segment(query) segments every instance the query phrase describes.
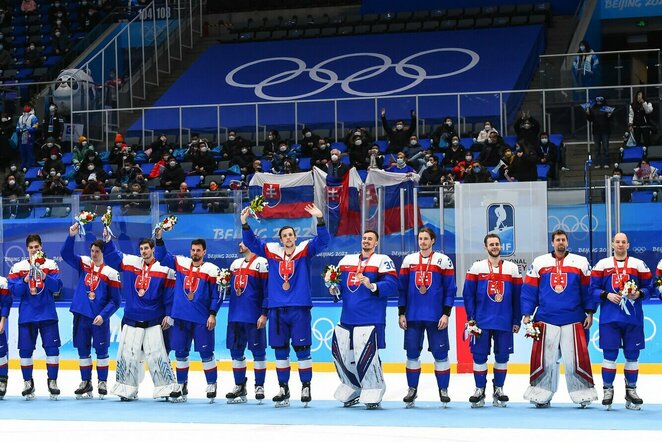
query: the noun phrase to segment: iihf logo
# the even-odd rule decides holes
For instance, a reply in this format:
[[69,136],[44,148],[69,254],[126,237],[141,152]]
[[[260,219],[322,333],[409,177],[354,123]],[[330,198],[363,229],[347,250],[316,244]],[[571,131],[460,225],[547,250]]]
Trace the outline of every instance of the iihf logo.
[[515,223],[514,208],[511,204],[505,203],[496,203],[488,206],[487,211],[487,225],[488,233],[497,234],[500,238],[502,247],[501,256],[512,256],[515,252]]

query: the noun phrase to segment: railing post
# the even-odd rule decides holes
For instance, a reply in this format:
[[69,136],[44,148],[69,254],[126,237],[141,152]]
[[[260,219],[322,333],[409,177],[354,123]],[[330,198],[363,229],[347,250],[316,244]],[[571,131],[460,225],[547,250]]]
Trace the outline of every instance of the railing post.
[[444,252],[445,248],[444,240],[445,238],[445,231],[444,196],[445,186],[441,185],[439,188],[439,227],[440,239],[439,243],[441,252]]
[[405,238],[404,240],[405,230],[405,193],[406,189],[400,187],[400,223],[401,245],[401,250],[405,251]]
[[[607,252],[607,256],[611,256],[611,249],[610,247],[612,235],[612,198],[611,177],[605,177],[605,219],[606,223],[605,226],[606,236]],[[589,192],[590,190],[590,183],[589,185]],[[587,232],[590,234],[593,232]]]

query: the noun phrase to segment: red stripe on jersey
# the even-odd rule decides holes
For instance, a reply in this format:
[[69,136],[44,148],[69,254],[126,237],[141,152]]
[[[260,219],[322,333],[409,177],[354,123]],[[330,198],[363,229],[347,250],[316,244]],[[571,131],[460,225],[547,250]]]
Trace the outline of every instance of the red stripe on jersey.
[[[562,266],[561,271],[563,273],[567,273],[580,274],[584,273],[579,268],[570,266]],[[555,266],[551,266],[547,267],[544,267],[539,270],[539,275],[541,275],[549,273],[554,273],[558,272]]]
[[525,284],[533,286],[538,287],[539,283],[539,278],[527,275],[524,280],[524,284]]

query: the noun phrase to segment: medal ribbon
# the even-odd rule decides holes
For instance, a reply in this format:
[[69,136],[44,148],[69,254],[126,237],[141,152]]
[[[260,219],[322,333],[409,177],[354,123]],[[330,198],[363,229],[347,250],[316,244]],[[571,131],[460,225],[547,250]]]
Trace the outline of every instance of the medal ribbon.
[[141,278],[139,286],[140,289],[147,290],[149,283],[147,276],[149,275],[151,268],[154,264],[157,261],[154,259],[150,265],[146,266],[143,260],[143,264],[141,272]]
[[361,274],[362,275],[364,270],[367,266],[371,257],[373,256],[374,252],[372,252],[366,259],[365,257],[365,262],[362,255],[359,255],[359,259],[355,273],[357,274]]
[[[288,256],[286,252],[284,249],[282,261],[286,263],[286,270],[287,268],[287,263],[291,261],[292,261],[292,257],[294,253],[294,252]],[[291,275],[287,274],[286,274],[282,276],[284,283],[287,283]],[[294,266],[292,266],[292,275],[294,272]]]
[[[424,271],[421,279],[423,288],[425,285],[425,278],[429,271],[429,270],[434,252],[427,257],[428,261]],[[419,253],[419,262],[418,269],[420,270],[423,266],[423,257],[422,253]]]
[[246,267],[244,267],[242,262],[239,268],[239,287],[240,289],[244,289],[247,285],[247,281],[246,279],[246,284],[242,286],[244,271],[250,269],[250,267],[255,259],[256,259],[257,255],[254,254],[250,260],[247,263]]
[[[498,278],[499,279],[495,278],[495,274],[493,270],[493,265],[488,261],[488,265],[489,277],[488,277],[490,281],[501,281],[502,279],[502,273],[503,261],[499,259],[498,266]],[[498,284],[496,285],[497,289],[496,290],[497,294],[501,294],[497,288],[501,286]]]
[[628,257],[625,258],[624,263],[622,274],[620,271],[619,273],[618,263],[615,257],[613,257],[613,259],[614,269],[619,291],[622,289],[623,283],[628,280],[623,278],[623,277],[627,277],[627,273]]
[[104,266],[103,262],[99,267],[98,270],[95,274],[94,269],[94,262],[91,262],[90,269],[90,273],[89,271],[90,276],[89,285],[90,291],[92,291],[92,285],[95,281],[95,277],[97,281],[100,279],[100,275]]

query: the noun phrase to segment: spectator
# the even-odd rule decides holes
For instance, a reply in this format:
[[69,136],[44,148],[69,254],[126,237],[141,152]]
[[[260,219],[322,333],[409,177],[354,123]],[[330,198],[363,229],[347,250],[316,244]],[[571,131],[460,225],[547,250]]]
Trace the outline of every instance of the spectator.
[[79,140],[78,144],[74,145],[72,159],[73,164],[78,164],[82,163],[89,154],[95,154],[95,150],[93,144],[92,146],[84,135],[79,136]]
[[84,163],[80,167],[75,176],[75,179],[78,189],[83,189],[87,184],[88,177],[93,174],[94,174],[96,180],[104,184],[109,178],[107,173],[106,173],[101,165],[97,166],[94,161],[90,162],[87,158]]
[[657,168],[651,166],[647,159],[642,159],[634,170],[634,176],[633,174],[632,184],[636,185],[657,184],[659,183],[659,177]]
[[280,141],[281,141],[279,133],[277,130],[271,130],[267,136],[267,138],[264,142],[263,147],[262,157],[271,161],[276,153],[277,153]]
[[609,170],[609,141],[611,129],[611,123],[612,113],[607,105],[603,96],[596,97],[594,105],[586,109],[586,118],[593,123],[594,151],[593,161],[596,169],[603,167]]
[[89,10],[92,6],[89,4],[87,0],[81,0],[80,5],[78,9],[78,16],[80,21],[82,21],[82,18],[87,15]]
[[[573,60],[572,71],[576,87],[588,87],[593,86],[599,63],[598,57],[590,47],[589,43],[585,39],[579,43],[578,53]],[[577,98],[583,95],[584,91],[576,91]]]
[[311,160],[311,165],[316,166],[321,169],[324,169],[324,165],[330,160],[330,152],[329,145],[324,138],[319,138],[317,147],[313,148]]
[[205,191],[202,203],[209,213],[220,213],[226,211],[230,205],[227,192],[221,190],[218,183],[215,180],[210,181],[208,189]]
[[114,141],[109,158],[109,162],[115,164],[119,167],[123,165],[125,160],[129,158],[135,160],[136,153],[131,147],[126,144],[122,134],[118,132],[115,137]]
[[425,152],[419,143],[417,135],[412,135],[410,138],[409,143],[403,150],[407,158],[409,164],[413,167],[415,171],[419,172],[426,164]]
[[442,169],[439,165],[437,157],[433,155],[429,159],[426,166],[421,175],[419,182],[420,185],[439,185],[442,183],[442,179],[444,175]]
[[324,169],[327,173],[327,177],[334,179],[336,182],[340,182],[348,171],[350,169],[340,161],[341,157],[341,152],[337,149],[332,149],[331,151],[330,160],[325,165]]
[[286,158],[283,162],[282,168],[282,172],[280,173],[286,174],[295,173],[299,172],[299,171],[296,160],[288,158]]
[[447,172],[452,170],[458,163],[464,160],[465,154],[465,149],[460,143],[459,137],[456,135],[451,136],[450,148],[446,149],[444,153],[444,157],[442,161],[442,165],[443,169]]
[[537,166],[538,160],[537,156],[524,146],[518,146],[515,151],[515,156],[509,168],[509,175],[511,181],[515,180],[521,182],[537,181],[538,177],[537,170]]
[[21,169],[16,161],[11,161],[9,164],[9,169],[8,174],[14,176],[16,180],[16,184],[21,187],[26,188],[27,186],[25,178],[25,172]]
[[535,149],[539,139],[540,125],[538,121],[530,115],[529,111],[522,110],[519,119],[515,121],[514,128],[518,139],[522,139],[527,148],[531,149]]
[[21,158],[21,168],[26,169],[26,170],[35,163],[34,148],[34,144],[38,130],[39,122],[38,118],[35,116],[34,111],[30,105],[25,105],[23,109],[23,113],[18,119],[16,127],[16,132],[18,137],[20,160]]
[[272,160],[273,171],[276,173],[283,173],[283,166],[285,159],[289,159],[296,160],[296,153],[294,149],[289,146],[286,141],[281,140],[279,143],[278,152],[274,156]]
[[42,169],[42,175],[46,175],[50,170],[54,170],[60,175],[64,174],[65,170],[65,166],[61,159],[62,157],[57,147],[53,146],[48,154],[44,162],[44,165]]
[[454,136],[459,136],[455,128],[452,117],[446,116],[442,124],[436,127],[432,134],[432,146],[437,149],[446,149],[451,143],[451,141]]
[[390,127],[386,119],[386,110],[382,108],[381,115],[381,120],[383,128],[387,136],[389,143],[386,153],[396,153],[400,152],[408,145],[411,135],[416,132],[416,114],[414,110],[410,110],[411,120],[409,127],[405,127],[404,120],[397,120],[394,127]]
[[65,5],[61,1],[57,0],[51,4],[48,10],[48,20],[51,25],[55,23],[58,18],[62,20],[66,16],[67,10]]
[[195,207],[195,203],[190,193],[186,182],[182,182],[179,186],[179,190],[176,192],[171,192],[166,195],[167,202],[170,213],[191,213]]
[[154,179],[160,177],[163,173],[170,160],[171,156],[170,152],[167,151],[162,153],[161,159],[156,163],[154,165],[151,170],[149,175],[149,179]]
[[[343,141],[350,151],[351,152],[352,146],[362,146],[366,151],[372,138],[371,137],[369,132],[365,129],[360,127],[356,127],[356,128],[349,130],[345,136]],[[356,143],[357,140],[361,140],[359,144]]]
[[3,165],[0,169],[1,172],[6,164],[17,159],[16,146],[12,139],[15,132],[15,122],[8,113],[2,112],[0,115],[0,158],[2,158]]
[[247,146],[250,144],[240,136],[239,137],[233,129],[228,132],[228,137],[226,143],[224,143],[221,153],[221,157],[223,161],[228,161],[240,153],[243,146]]
[[464,178],[464,183],[484,183],[491,182],[492,178],[490,174],[483,165],[482,165],[477,161],[473,161],[470,166],[466,171]]
[[7,5],[3,3],[0,7],[0,27],[6,27],[11,25],[11,22],[12,18],[10,13],[9,13],[7,9]]
[[493,133],[494,133],[498,136],[499,134],[494,127],[494,126],[490,120],[484,122],[484,127],[479,133],[475,141],[478,143],[484,143],[488,142],[489,135]]
[[473,162],[473,154],[469,151],[465,151],[465,157],[462,161],[458,162],[451,172],[453,177],[455,181],[462,181],[464,178],[466,172],[471,166]]
[[20,10],[26,15],[34,13],[37,9],[37,5],[35,0],[22,0]]
[[486,167],[493,167],[497,166],[506,148],[508,147],[496,131],[490,131],[486,142],[480,154],[480,163]]
[[304,136],[300,143],[301,147],[301,156],[306,157],[312,157],[314,149],[319,146],[320,136],[315,134],[308,128],[304,127],[302,131],[303,136]]
[[[122,77],[117,75],[117,71],[114,68],[109,71],[108,81],[107,79],[104,84],[106,93],[106,104],[112,109],[118,108],[118,93],[121,89],[124,82]],[[115,115],[115,113],[111,113],[111,115]]]
[[384,169],[384,156],[380,152],[379,148],[380,148],[378,144],[373,144],[370,148],[367,159],[368,166],[368,170],[375,169]]
[[54,150],[57,155],[61,155],[61,146],[57,143],[53,137],[48,137],[45,143],[42,144],[39,151],[39,157],[41,161],[46,161]]
[[253,162],[256,158],[255,154],[252,151],[248,145],[242,146],[238,155],[233,156],[230,161],[230,165],[237,165],[241,172],[241,174],[245,175],[249,173],[249,170]]
[[123,197],[122,213],[125,215],[141,215],[149,213],[150,208],[149,195],[143,192],[140,184],[136,182],[132,184],[127,192]]
[[56,55],[62,55],[66,54],[69,48],[71,42],[68,34],[63,33],[60,28],[55,28],[51,42],[53,50]]
[[43,57],[41,49],[36,47],[36,44],[32,41],[28,46],[27,50],[24,56],[24,66],[28,68],[37,68],[43,65]]
[[134,164],[133,159],[128,158],[124,163],[123,167],[119,168],[116,174],[115,187],[110,191],[114,193],[128,190],[130,184],[136,181],[137,177],[142,174],[141,168]]
[[181,166],[174,157],[170,156],[167,165],[163,171],[161,175],[160,188],[165,190],[172,191],[177,190],[182,182],[184,182],[186,176],[184,171]]
[[14,63],[14,61],[9,50],[4,42],[0,42],[0,69],[4,70]]
[[389,172],[401,173],[405,174],[406,173],[413,173],[416,171],[406,163],[406,157],[404,152],[398,152],[396,162],[385,170]]
[[552,179],[556,179],[557,171],[558,147],[549,140],[549,136],[547,132],[542,132],[539,138],[539,142],[535,153],[538,158],[539,163],[549,165],[550,167],[549,177]]
[[69,27],[67,22],[66,22],[60,18],[57,18],[54,25],[52,25],[54,29],[59,29],[62,34],[65,35],[70,35]]
[[145,149],[145,153],[149,159],[149,162],[156,163],[162,156],[163,151],[168,151],[172,154],[172,150],[169,146],[167,142],[167,135],[162,133],[157,139],[149,145],[147,149]]
[[2,189],[3,207],[3,216],[6,218],[13,218],[17,217],[21,214],[26,212],[26,208],[21,203],[26,201],[25,194],[26,196],[25,189],[17,181],[15,175],[8,175],[5,181]]
[[89,204],[85,204],[86,209],[96,213],[105,213],[105,210],[107,203],[103,201],[107,200],[107,192],[103,184],[97,181],[95,174],[90,174],[87,179],[87,183],[83,189],[81,195],[81,201],[87,202]]
[[51,208],[55,205],[61,204],[64,196],[70,195],[72,191],[66,187],[66,183],[61,176],[56,173],[52,170],[44,181],[42,189],[42,195],[45,197],[43,202],[49,205],[43,217],[49,217],[51,213]]
[[206,142],[201,142],[199,145],[199,153],[193,157],[191,174],[198,174],[204,176],[212,174],[216,170],[217,164],[215,159],[208,146]]
[[[350,143],[348,147],[349,156],[351,165],[359,169],[367,169],[368,165],[368,158],[369,144],[359,135],[354,135],[351,139]],[[353,133],[360,133],[360,131],[357,131]]]
[[45,130],[45,136],[54,138],[58,142],[60,142],[64,129],[64,121],[63,117],[59,114],[57,105],[52,102],[49,106],[49,113],[43,121],[43,126]]
[[634,101],[629,105],[628,124],[629,130],[638,145],[649,146],[650,144],[650,137],[652,130],[652,120],[648,117],[653,111],[653,105],[645,99],[644,91],[640,90],[636,92]]
[[88,32],[94,28],[98,24],[101,19],[98,12],[96,8],[92,6],[88,11],[86,15],[80,18],[80,26],[82,31]]

